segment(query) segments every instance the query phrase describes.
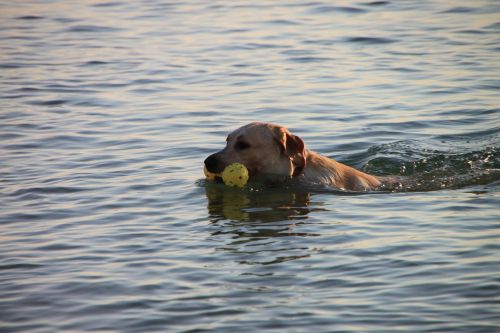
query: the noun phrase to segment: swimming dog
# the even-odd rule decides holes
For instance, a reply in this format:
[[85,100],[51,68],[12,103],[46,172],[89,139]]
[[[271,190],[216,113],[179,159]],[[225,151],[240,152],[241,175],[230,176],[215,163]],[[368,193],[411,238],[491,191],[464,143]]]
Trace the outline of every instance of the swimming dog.
[[279,178],[287,178],[298,179],[308,182],[328,185],[340,189],[355,191],[367,191],[379,189],[387,183],[395,181],[390,177],[381,177],[368,174],[307,149],[302,139],[292,133],[284,127],[274,124],[258,122],[253,122],[237,129],[230,133],[226,141],[226,147],[222,150],[207,157],[204,162],[207,170],[213,173],[221,173],[227,165],[237,162],[245,165],[249,171],[250,178],[263,175]]

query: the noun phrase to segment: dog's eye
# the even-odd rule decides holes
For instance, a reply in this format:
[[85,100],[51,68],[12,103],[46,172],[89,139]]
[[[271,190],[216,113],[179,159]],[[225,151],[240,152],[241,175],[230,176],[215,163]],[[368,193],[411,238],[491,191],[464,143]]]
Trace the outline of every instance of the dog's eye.
[[247,143],[242,141],[238,141],[235,146],[236,149],[239,150],[244,150],[250,148],[250,145]]

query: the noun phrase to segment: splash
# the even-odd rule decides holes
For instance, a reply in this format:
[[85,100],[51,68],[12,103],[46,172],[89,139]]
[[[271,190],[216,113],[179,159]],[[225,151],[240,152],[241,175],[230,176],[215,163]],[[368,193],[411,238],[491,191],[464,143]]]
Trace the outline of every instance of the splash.
[[463,151],[453,150],[436,149],[413,142],[403,141],[384,145],[376,146],[370,149],[368,153],[373,156],[363,168],[365,172],[377,175],[390,175],[397,176],[400,181],[393,186],[384,189],[394,191],[426,191],[461,188],[469,186],[490,184],[500,180],[500,147],[494,146],[478,150],[467,151],[470,147],[461,146]]

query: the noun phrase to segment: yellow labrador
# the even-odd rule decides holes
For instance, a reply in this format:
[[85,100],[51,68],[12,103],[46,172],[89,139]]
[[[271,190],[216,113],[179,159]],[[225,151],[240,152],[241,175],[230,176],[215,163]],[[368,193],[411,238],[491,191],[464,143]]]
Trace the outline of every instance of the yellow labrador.
[[301,179],[307,182],[318,183],[332,186],[341,189],[356,191],[374,190],[382,186],[390,178],[386,177],[379,177],[367,174],[307,149],[302,139],[292,134],[284,127],[268,123],[254,122],[239,128],[228,135],[226,147],[222,150],[209,156],[204,162],[206,167],[210,172],[221,173],[227,165],[236,162],[244,164],[249,170],[250,177],[262,175]]

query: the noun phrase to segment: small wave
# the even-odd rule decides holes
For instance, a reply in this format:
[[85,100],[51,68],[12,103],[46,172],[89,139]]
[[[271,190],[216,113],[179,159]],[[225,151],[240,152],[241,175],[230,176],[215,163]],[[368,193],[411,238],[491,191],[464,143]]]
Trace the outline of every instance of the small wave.
[[92,7],[114,7],[119,6],[125,4],[122,2],[105,2],[103,3],[93,4]]
[[465,30],[460,30],[456,31],[457,33],[466,34],[477,35],[484,34],[487,32],[483,30],[473,29],[467,29]]
[[363,3],[363,5],[370,6],[382,6],[390,4],[390,2],[388,1],[371,1],[373,2]]
[[83,64],[82,66],[92,66],[105,65],[109,64],[109,62],[93,60],[94,61],[89,61]]
[[266,23],[274,25],[299,25],[300,23],[296,21],[280,19],[276,19],[278,20],[272,20],[264,23]]
[[114,32],[122,30],[122,29],[114,27],[99,26],[89,25],[75,25],[77,26],[70,27],[65,30],[67,32],[89,33],[104,32]]
[[12,193],[12,196],[21,196],[27,194],[69,194],[84,191],[87,189],[75,187],[53,186],[48,186],[46,187],[34,187],[23,189],[18,190]]
[[36,250],[41,251],[61,251],[79,249],[83,247],[81,245],[69,244],[57,242],[46,245],[41,246],[36,248]]
[[495,30],[500,30],[500,22],[496,22],[496,23],[491,24],[484,27],[484,29]]
[[57,106],[62,105],[68,103],[68,101],[60,99],[55,99],[57,100],[49,100],[45,101],[41,100],[36,100],[30,101],[27,103],[31,105],[42,106]]
[[44,19],[46,18],[42,16],[32,15],[24,15],[26,16],[22,16],[16,17],[16,19],[21,20],[39,20]]
[[377,37],[352,37],[344,39],[346,40],[344,41],[352,43],[371,44],[386,44],[395,43],[396,41],[397,40],[387,38]]
[[477,9],[470,7],[456,7],[440,12],[442,14],[448,14],[459,13],[457,14],[469,13],[473,12]]
[[14,263],[10,264],[6,264],[0,265],[0,271],[11,270],[16,270],[20,269],[25,270],[33,269],[37,269],[41,267],[43,267],[43,265],[30,263]]
[[321,57],[295,57],[288,59],[291,61],[301,63],[310,63],[326,61],[330,60],[329,58]]
[[26,67],[30,67],[32,66],[22,63],[1,63],[0,65],[0,69],[17,69]]
[[364,13],[366,12],[366,10],[361,8],[356,7],[340,6],[319,6],[310,11],[312,12],[310,13],[320,14],[336,12],[343,13],[355,14]]

